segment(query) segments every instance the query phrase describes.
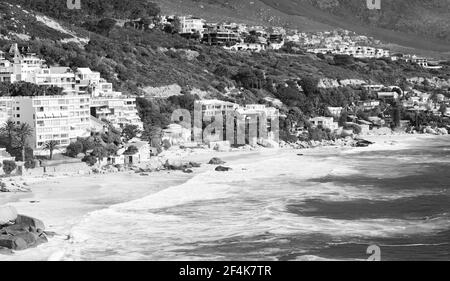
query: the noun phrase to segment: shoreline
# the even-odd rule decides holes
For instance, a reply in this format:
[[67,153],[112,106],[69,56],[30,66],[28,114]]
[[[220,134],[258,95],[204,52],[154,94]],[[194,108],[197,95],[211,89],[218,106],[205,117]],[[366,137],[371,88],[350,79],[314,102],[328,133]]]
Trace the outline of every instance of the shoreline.
[[198,175],[212,172],[217,165],[208,165],[207,162],[215,156],[227,162],[224,166],[231,166],[242,167],[255,161],[267,160],[285,153],[300,154],[304,156],[305,166],[311,160],[310,156],[315,156],[346,153],[356,153],[368,151],[405,149],[415,141],[419,142],[437,136],[407,135],[391,135],[387,136],[367,136],[363,138],[376,143],[366,148],[320,147],[305,149],[292,149],[288,148],[278,149],[259,149],[248,151],[219,152],[210,150],[202,150],[185,153],[175,151],[171,157],[183,161],[190,161],[202,163],[202,167],[194,169],[192,174],[186,174],[181,171],[164,171],[152,172],[147,177],[133,171],[79,176],[75,182],[73,177],[68,176],[50,177],[30,182],[32,192],[19,194],[15,193],[0,193],[0,204],[7,204],[16,207],[21,214],[30,215],[42,220],[46,225],[46,229],[59,234],[53,238],[49,239],[49,243],[41,245],[37,248],[16,252],[12,255],[0,255],[0,260],[41,260],[58,259],[58,249],[70,242],[71,229],[91,213],[97,211],[109,208],[115,205],[134,201],[159,192],[168,188],[181,185]]

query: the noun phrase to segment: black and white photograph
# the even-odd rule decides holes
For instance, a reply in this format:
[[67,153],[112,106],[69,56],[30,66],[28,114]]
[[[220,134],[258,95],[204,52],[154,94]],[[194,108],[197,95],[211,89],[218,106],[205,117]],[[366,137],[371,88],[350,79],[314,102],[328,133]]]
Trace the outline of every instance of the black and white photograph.
[[[193,278],[197,280],[273,280],[280,272],[275,265],[284,262],[302,262],[450,261],[450,0],[0,0],[0,261],[127,261],[182,262],[167,273],[174,279]],[[212,266],[195,267],[198,261]]]

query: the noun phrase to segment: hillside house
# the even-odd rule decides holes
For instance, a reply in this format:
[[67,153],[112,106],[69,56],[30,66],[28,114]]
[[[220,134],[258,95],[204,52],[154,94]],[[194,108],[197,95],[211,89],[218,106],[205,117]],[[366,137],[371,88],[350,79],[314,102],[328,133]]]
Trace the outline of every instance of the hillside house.
[[326,129],[330,129],[332,131],[337,130],[339,127],[337,122],[334,122],[334,118],[332,117],[314,117],[316,118],[311,118],[309,121],[313,126],[314,127]]

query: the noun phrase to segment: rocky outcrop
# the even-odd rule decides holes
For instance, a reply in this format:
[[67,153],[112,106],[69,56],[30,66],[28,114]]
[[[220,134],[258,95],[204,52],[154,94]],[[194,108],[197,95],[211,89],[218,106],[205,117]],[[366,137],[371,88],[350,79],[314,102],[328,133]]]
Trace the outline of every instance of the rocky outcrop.
[[0,192],[31,192],[31,188],[27,187],[25,183],[18,182],[16,179],[12,178],[5,178],[7,179],[2,179],[0,182]]
[[367,81],[359,79],[347,79],[339,80],[327,78],[324,78],[319,80],[317,87],[320,88],[334,88],[350,86],[359,86],[365,84],[367,84]]
[[219,167],[216,167],[215,171],[224,172],[226,172],[232,170],[231,168],[222,166],[217,166]]
[[366,83],[368,82],[360,79],[342,79],[344,80],[340,80],[339,82],[341,86],[359,86],[364,84],[368,84]]
[[323,78],[324,79],[320,79],[317,86],[319,88],[335,88],[340,87],[340,83],[336,80],[335,79]]
[[439,128],[436,130],[438,134],[443,135],[447,135],[449,134],[447,129],[445,128]]
[[176,170],[185,171],[193,168],[197,168],[201,166],[199,163],[191,162],[183,163],[173,164],[168,160],[164,166],[165,169],[170,170]]
[[355,139],[356,142],[354,146],[357,147],[367,147],[375,143],[362,139]]
[[424,133],[429,134],[437,135],[437,134],[436,130],[435,130],[430,127],[426,127],[424,130]]
[[45,227],[43,222],[34,218],[22,215],[17,215],[17,211],[12,207],[8,206],[6,207],[0,207],[0,249],[4,253],[5,249],[14,250],[23,250],[37,246],[48,241],[45,231]]
[[408,82],[415,85],[422,85],[425,83],[426,83],[432,87],[435,88],[449,88],[450,86],[450,79],[443,79],[436,77],[429,78],[419,77],[414,77],[407,79]]
[[320,147],[332,146],[345,147],[355,147],[357,143],[357,141],[350,137],[345,137],[347,138],[340,138],[335,140],[331,140],[313,141],[315,140],[307,141],[300,141],[300,140],[294,143],[292,143],[280,142],[280,147],[288,147],[296,149],[304,149]]
[[438,135],[448,135],[448,130],[445,128],[433,128],[429,126],[428,126],[423,129],[423,133],[427,134]]
[[211,159],[208,164],[213,165],[221,165],[227,163],[219,158],[215,157]]

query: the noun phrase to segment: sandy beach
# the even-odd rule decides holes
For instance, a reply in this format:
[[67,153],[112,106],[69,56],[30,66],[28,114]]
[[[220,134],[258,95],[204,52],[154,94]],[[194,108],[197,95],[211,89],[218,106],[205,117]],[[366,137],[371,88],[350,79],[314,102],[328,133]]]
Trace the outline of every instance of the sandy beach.
[[219,157],[227,162],[226,166],[233,167],[233,178],[245,178],[247,173],[260,174],[261,178],[270,177],[270,173],[265,174],[263,169],[246,170],[246,165],[259,161],[268,163],[273,156],[301,154],[304,160],[299,160],[303,168],[301,177],[306,179],[325,175],[333,171],[337,173],[336,167],[328,162],[318,162],[312,163],[308,156],[326,155],[338,153],[354,153],[364,151],[387,150],[396,150],[405,148],[413,141],[433,137],[418,135],[391,135],[389,136],[366,136],[365,139],[375,142],[372,146],[365,148],[350,148],[328,147],[298,150],[286,149],[279,150],[263,149],[251,151],[217,152],[209,150],[197,150],[189,154],[173,153],[171,157],[202,163],[202,167],[195,170],[193,174],[185,174],[179,171],[161,171],[145,176],[132,172],[126,172],[114,174],[94,175],[74,177],[57,177],[38,180],[31,180],[27,183],[32,189],[32,193],[0,193],[0,204],[8,204],[16,207],[19,213],[39,218],[46,224],[46,230],[58,233],[55,237],[49,239],[49,243],[42,245],[37,248],[27,250],[9,255],[0,255],[0,260],[56,260],[65,259],[72,243],[72,228],[79,223],[90,213],[158,193],[170,187],[179,186],[196,176],[202,173],[206,176],[213,175],[215,166],[205,164],[213,157]]

